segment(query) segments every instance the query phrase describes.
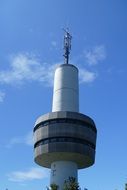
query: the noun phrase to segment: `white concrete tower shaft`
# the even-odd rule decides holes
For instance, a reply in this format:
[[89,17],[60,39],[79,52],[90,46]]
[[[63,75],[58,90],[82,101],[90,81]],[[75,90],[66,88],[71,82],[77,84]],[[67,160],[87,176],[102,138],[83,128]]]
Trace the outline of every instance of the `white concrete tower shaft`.
[[79,93],[78,76],[78,70],[74,65],[68,64],[64,64],[62,65],[61,65],[56,69],[54,81],[54,86],[53,101],[52,112],[61,111],[66,111],[79,112]]
[[[65,111],[75,112],[79,112],[79,93],[78,74],[78,70],[74,65],[68,64],[64,64],[62,65],[61,65],[56,69],[54,81],[54,86],[53,101],[52,112]],[[70,177],[74,177],[77,181],[77,171],[78,171],[76,162],[68,161],[61,160],[63,161],[57,161],[52,163],[51,166],[51,171],[50,184],[56,184],[58,185],[60,190],[62,190],[64,182]]]
[[[78,75],[78,69],[74,66],[70,64],[68,64],[69,55],[71,47],[71,37],[69,33],[67,31],[64,37],[64,48],[65,52],[64,56],[65,60],[65,64],[60,65],[56,70],[54,80],[54,86],[53,99],[52,112],[65,111],[75,112],[79,112],[79,94]],[[60,190],[61,188],[62,190],[64,182],[70,177],[73,177],[77,179],[77,164],[73,162],[69,161],[65,161],[64,160],[60,161],[57,161],[52,163],[51,166],[51,179],[50,183],[54,183],[58,185]]]
[[78,176],[77,172],[78,174],[77,164],[73,162],[69,161],[55,161],[57,162],[53,162],[51,165],[51,171],[50,180],[50,184],[55,184],[57,185],[59,190],[63,190],[63,188],[65,181],[69,179],[69,177],[74,177],[76,180],[77,181]]

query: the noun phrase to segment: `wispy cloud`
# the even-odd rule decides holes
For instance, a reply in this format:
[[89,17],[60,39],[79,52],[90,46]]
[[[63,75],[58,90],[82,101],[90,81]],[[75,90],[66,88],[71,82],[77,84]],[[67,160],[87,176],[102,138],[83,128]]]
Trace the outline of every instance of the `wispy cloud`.
[[[24,82],[29,82],[36,81],[41,83],[46,86],[52,86],[53,84],[53,79],[55,70],[58,65],[62,63],[49,64],[47,63],[41,63],[39,59],[36,58],[36,56],[30,55],[26,53],[27,54],[20,54],[13,56],[12,57],[10,62],[9,69],[7,70],[0,71],[0,82],[1,84],[14,85],[18,85],[26,83]],[[97,76],[93,73],[82,68],[80,69],[79,67],[80,75],[80,82],[92,82],[96,77]],[[1,94],[1,102],[4,95],[5,94]]]
[[55,70],[57,64],[51,65],[50,63],[50,65],[46,63],[41,63],[35,56],[27,54],[19,54],[12,57],[10,63],[10,68],[7,70],[0,71],[0,83],[3,84],[21,84],[28,81],[36,81],[41,82],[45,85],[52,85],[52,82],[53,74]]
[[33,146],[33,132],[31,130],[24,138],[25,144],[28,145]]
[[4,147],[8,148],[11,148],[15,145],[19,144],[23,144],[31,146],[33,145],[33,134],[34,133],[30,132],[29,133],[23,136],[15,137],[14,137],[8,141],[6,146]]
[[0,103],[2,103],[3,102],[5,97],[5,93],[1,91],[0,92]]
[[18,182],[30,181],[33,180],[46,178],[48,175],[48,170],[40,168],[34,167],[32,168],[28,169],[30,170],[22,171],[14,171],[8,174],[8,179],[9,181]]
[[96,78],[97,77],[97,73],[89,71],[85,69],[80,68],[79,71],[79,75],[80,83],[84,83],[93,82]]
[[96,46],[88,50],[85,50],[84,52],[85,58],[86,60],[89,65],[96,65],[101,62],[106,58],[106,50],[104,45],[98,45],[100,46]]
[[56,48],[57,44],[57,42],[55,41],[51,41],[51,45]]

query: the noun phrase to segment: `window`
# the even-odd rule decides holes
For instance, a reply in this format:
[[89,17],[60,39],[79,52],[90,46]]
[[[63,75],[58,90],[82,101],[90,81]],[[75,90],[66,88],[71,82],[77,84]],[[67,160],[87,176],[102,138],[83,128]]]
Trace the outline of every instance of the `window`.
[[70,142],[82,144],[87,145],[94,149],[95,149],[95,145],[92,143],[84,139],[75,138],[71,137],[49,137],[51,138],[43,139],[41,140],[36,143],[35,144],[34,146],[35,148],[41,145],[52,143],[66,142]]
[[47,120],[46,121],[39,123],[39,124],[35,126],[34,131],[34,132],[38,129],[42,127],[47,126],[52,124],[63,123],[67,124],[68,123],[72,124],[76,124],[84,126],[88,128],[92,128],[90,129],[92,130],[96,133],[97,132],[96,128],[92,125],[81,120],[74,119],[68,118],[55,118],[57,119]]

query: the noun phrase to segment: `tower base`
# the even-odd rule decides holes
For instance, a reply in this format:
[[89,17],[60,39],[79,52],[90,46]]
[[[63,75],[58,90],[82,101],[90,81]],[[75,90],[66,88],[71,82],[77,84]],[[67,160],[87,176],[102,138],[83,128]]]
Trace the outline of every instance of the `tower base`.
[[62,190],[64,185],[65,180],[68,180],[69,177],[74,177],[76,180],[77,182],[77,174],[78,176],[77,171],[78,171],[77,168],[77,164],[73,162],[69,161],[55,161],[57,162],[53,162],[51,165],[51,171],[50,184],[56,184],[58,186],[58,190]]

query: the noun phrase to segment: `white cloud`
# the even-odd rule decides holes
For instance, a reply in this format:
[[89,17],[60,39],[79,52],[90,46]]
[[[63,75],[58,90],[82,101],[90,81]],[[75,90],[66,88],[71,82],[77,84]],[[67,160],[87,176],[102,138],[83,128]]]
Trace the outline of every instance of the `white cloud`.
[[98,45],[100,46],[96,46],[91,49],[87,50],[84,51],[85,56],[86,60],[89,65],[94,65],[98,64],[98,63],[103,61],[106,57],[106,51],[104,46],[102,45]]
[[97,75],[95,72],[91,72],[85,69],[79,69],[79,75],[80,83],[85,83],[92,82],[96,79]]
[[30,170],[24,171],[15,171],[8,174],[8,179],[9,181],[18,182],[30,181],[33,180],[46,178],[48,175],[48,170],[40,168],[35,167],[33,168],[28,169]]
[[34,146],[33,145],[33,132],[32,131],[30,132],[25,136],[24,141],[26,145]]
[[[60,63],[51,64],[45,63],[41,63],[40,60],[35,57],[35,56],[27,54],[19,54],[12,57],[10,63],[10,68],[7,70],[0,71],[0,82],[1,84],[14,85],[19,85],[28,82],[36,81],[41,83],[46,86],[52,86],[53,84],[54,73],[56,68]],[[79,68],[80,72],[80,82],[91,82],[95,80],[96,78],[96,74],[93,72],[88,71],[84,68]],[[4,97],[4,92],[2,95],[2,92],[0,97],[1,97],[0,101],[2,101]],[[15,142],[20,140],[14,139]]]
[[0,83],[5,84],[22,84],[23,82],[32,81],[37,81],[41,82],[45,85],[52,85],[52,80],[54,73],[55,69],[58,64],[53,65],[45,63],[40,63],[40,61],[34,56],[27,54],[19,54],[17,55],[12,57],[11,60],[10,65],[10,69],[2,71],[0,71]]
[[5,93],[1,91],[0,92],[0,103],[2,103],[3,102],[5,97]]
[[52,41],[51,44],[54,48],[55,47],[57,46],[57,42],[56,41]]
[[6,148],[11,148],[15,145],[19,144],[23,144],[31,146],[33,145],[33,132],[30,131],[29,133],[23,136],[15,137],[14,137],[8,141],[7,146],[6,144]]

